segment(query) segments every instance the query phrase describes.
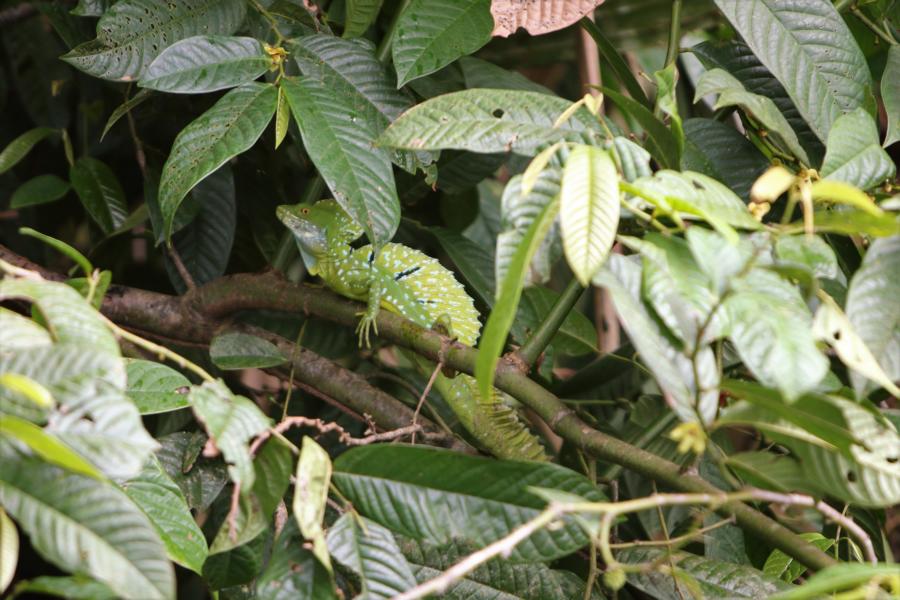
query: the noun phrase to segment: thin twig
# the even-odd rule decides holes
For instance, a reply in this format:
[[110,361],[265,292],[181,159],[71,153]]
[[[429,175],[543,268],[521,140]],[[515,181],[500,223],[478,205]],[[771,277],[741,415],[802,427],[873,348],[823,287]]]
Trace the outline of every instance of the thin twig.
[[[419,414],[420,416],[421,409],[437,378],[443,368],[443,361],[439,361],[435,366],[427,383],[422,393],[419,398],[413,415],[412,424],[413,426],[417,425]],[[411,442],[415,444],[415,434],[414,432],[411,438]]]
[[165,246],[168,254],[180,277],[189,291],[194,291],[197,286],[192,276],[184,264],[179,254],[173,245],[169,244]]
[[610,549],[625,549],[635,547],[677,546],[690,541],[709,532],[727,525],[734,524],[735,521],[733,516],[716,522],[712,525],[704,527],[682,535],[664,540],[637,540],[632,542],[614,543],[609,544]]

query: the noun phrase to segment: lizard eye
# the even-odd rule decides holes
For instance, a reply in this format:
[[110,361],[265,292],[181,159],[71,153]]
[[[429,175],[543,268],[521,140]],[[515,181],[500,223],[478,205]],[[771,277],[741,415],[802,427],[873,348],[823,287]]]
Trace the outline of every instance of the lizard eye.
[[302,210],[301,208],[301,214],[307,215],[311,211],[307,208],[303,208]]

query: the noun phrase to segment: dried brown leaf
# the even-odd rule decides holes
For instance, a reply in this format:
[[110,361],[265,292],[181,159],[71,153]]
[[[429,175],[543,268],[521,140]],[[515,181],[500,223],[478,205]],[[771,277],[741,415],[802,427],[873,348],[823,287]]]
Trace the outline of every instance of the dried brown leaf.
[[592,12],[604,0],[492,0],[491,12],[494,18],[495,25],[492,36],[506,37],[515,32],[519,27],[524,27],[531,35],[540,35],[561,29],[577,21],[582,17]]

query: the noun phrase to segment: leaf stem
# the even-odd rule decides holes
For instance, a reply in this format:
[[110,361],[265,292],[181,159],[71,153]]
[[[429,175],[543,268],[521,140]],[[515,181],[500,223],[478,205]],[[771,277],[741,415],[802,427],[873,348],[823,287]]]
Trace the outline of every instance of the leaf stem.
[[678,57],[679,47],[679,43],[681,35],[681,16],[682,0],[673,0],[671,11],[671,18],[667,51],[664,68],[674,63]]
[[897,45],[898,41],[866,16],[864,12],[855,4],[850,7],[851,13],[855,16],[865,25],[878,37],[890,45]]
[[259,14],[268,21],[271,29],[275,35],[276,39],[276,45],[280,46],[283,42],[285,38],[280,31],[276,20],[271,13],[256,0],[248,0],[249,2]]
[[525,365],[530,368],[550,343],[581,296],[585,289],[574,277],[569,283],[538,328],[525,344],[514,353]]

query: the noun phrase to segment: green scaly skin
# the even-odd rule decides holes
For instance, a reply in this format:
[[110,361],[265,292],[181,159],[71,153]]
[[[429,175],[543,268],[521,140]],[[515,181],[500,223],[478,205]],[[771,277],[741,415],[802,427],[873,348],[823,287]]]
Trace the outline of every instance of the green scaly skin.
[[[435,259],[404,245],[388,243],[376,255],[370,244],[354,250],[350,244],[364,233],[335,201],[328,200],[309,205],[279,206],[277,216],[293,233],[310,273],[319,276],[326,285],[339,294],[368,304],[357,329],[361,345],[368,345],[371,329],[377,334],[376,317],[381,308],[397,313],[423,327],[438,325],[446,329],[462,343],[474,346],[480,332],[479,316],[472,300],[452,274]],[[545,450],[495,388],[490,398],[481,398],[474,378],[461,374],[451,379],[438,373],[434,385],[452,408],[467,431],[490,452],[501,459],[548,460]]]

